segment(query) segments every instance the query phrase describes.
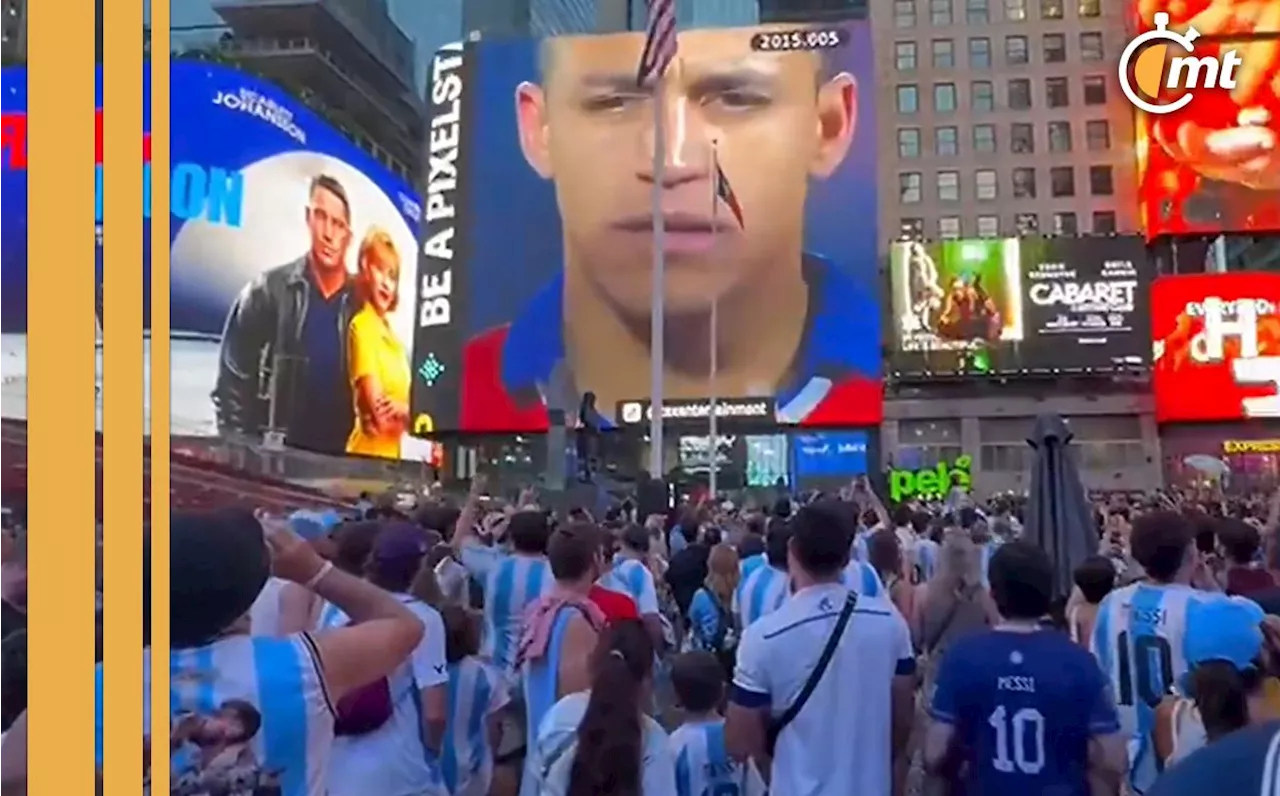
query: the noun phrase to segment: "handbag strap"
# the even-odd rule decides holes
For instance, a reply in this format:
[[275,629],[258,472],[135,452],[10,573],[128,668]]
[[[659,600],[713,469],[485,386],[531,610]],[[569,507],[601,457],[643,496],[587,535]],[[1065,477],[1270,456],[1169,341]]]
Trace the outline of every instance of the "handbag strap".
[[829,637],[814,668],[797,696],[784,712],[774,720],[769,729],[770,735],[776,739],[780,734],[799,714],[816,689],[831,661],[857,604],[857,593],[850,591]]

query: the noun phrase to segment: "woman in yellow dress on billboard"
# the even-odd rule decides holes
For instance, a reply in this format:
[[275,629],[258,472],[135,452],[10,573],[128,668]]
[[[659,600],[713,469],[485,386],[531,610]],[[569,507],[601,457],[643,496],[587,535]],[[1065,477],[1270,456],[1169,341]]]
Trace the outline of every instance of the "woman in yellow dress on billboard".
[[359,249],[355,291],[361,306],[350,322],[348,333],[349,370],[355,407],[355,422],[346,447],[346,453],[387,458],[400,458],[401,435],[407,430],[411,379],[408,353],[391,326],[391,315],[397,307],[399,298],[400,256],[389,233],[376,225],[366,232]]

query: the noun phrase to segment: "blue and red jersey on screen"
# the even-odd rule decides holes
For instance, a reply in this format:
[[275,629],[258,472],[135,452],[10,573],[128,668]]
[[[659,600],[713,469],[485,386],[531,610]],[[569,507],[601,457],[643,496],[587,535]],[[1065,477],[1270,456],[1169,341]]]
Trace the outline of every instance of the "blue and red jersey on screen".
[[[776,393],[777,420],[782,423],[816,427],[876,425],[882,421],[881,328],[879,305],[873,290],[863,287],[820,257],[805,255],[803,275],[810,289],[809,313],[791,381]],[[486,330],[472,337],[464,347],[460,407],[460,428],[475,432],[543,431],[548,427],[547,404],[575,413],[579,400],[566,359],[563,335],[563,276],[559,275],[539,292],[512,323]],[[610,417],[616,407],[600,407]]]
[[1089,738],[1119,732],[1119,721],[1106,679],[1092,654],[1055,629],[1026,632],[993,630],[964,637],[949,650],[941,665],[929,711],[933,719],[954,726],[959,746],[966,751],[969,765],[963,792],[985,796],[1090,796],[1087,761]]

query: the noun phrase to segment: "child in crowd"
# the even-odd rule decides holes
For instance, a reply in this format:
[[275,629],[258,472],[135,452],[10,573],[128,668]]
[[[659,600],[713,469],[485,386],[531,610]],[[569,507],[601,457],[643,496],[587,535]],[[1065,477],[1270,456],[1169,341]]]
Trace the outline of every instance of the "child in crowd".
[[1073,641],[1089,648],[1099,606],[1104,597],[1113,590],[1117,574],[1112,561],[1105,556],[1091,556],[1072,573],[1077,592],[1067,610],[1068,629]]
[[499,711],[510,701],[507,688],[498,671],[479,659],[480,625],[477,617],[462,606],[447,604],[439,608],[446,635],[446,659],[449,671],[449,716],[441,758],[441,772],[450,796],[484,796],[489,793],[493,772],[493,753],[499,730]]
[[672,684],[684,714],[682,725],[671,734],[669,741],[676,768],[677,796],[699,796],[703,794],[732,793],[748,796],[762,796],[767,790],[753,762],[743,766],[728,756],[725,740],[724,720],[718,712],[724,693],[725,676],[719,661],[709,651],[684,652],[673,659],[671,674]]

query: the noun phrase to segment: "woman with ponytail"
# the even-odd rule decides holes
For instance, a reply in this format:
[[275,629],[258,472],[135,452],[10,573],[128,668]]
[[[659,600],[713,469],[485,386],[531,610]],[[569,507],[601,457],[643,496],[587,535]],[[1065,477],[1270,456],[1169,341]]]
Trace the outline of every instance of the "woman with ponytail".
[[645,626],[639,620],[623,620],[610,624],[600,637],[591,659],[591,689],[568,695],[555,704],[541,722],[535,741],[530,746],[531,780],[527,778],[520,796],[669,796],[676,793],[675,768],[665,731],[644,712],[652,686],[654,646]]

